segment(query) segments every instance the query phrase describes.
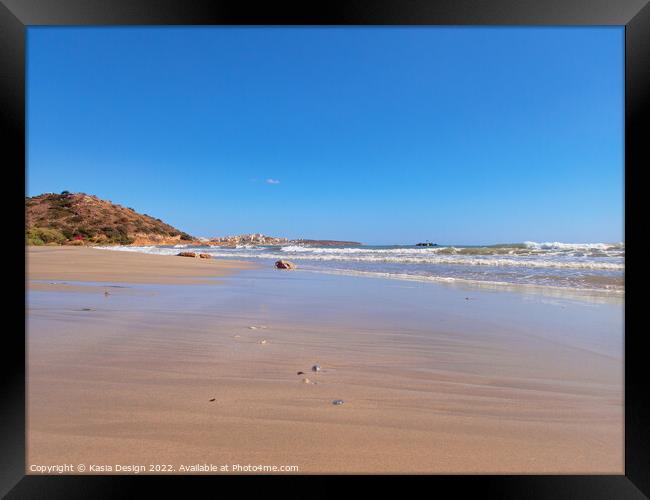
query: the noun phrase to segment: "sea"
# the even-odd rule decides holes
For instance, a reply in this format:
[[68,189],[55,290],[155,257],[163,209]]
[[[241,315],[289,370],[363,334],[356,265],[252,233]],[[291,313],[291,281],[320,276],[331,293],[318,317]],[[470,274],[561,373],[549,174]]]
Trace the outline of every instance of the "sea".
[[362,246],[302,246],[298,245],[266,246],[243,245],[232,248],[188,245],[164,246],[121,246],[99,247],[108,250],[173,255],[181,251],[193,251],[211,254],[214,258],[252,261],[271,267],[279,259],[293,261],[301,271],[404,280],[472,285],[496,288],[516,288],[520,287],[603,292],[622,295],[624,291],[624,271],[625,243],[574,243],[525,241],[521,243],[486,245],[442,245],[427,247],[408,245]]

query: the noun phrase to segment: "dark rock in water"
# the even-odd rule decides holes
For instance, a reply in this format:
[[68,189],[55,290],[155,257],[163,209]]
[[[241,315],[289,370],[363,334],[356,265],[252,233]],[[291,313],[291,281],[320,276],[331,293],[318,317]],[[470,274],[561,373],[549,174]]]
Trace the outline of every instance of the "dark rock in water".
[[439,246],[435,243],[425,242],[420,242],[422,243],[417,243],[416,246],[431,247],[435,247]]
[[91,311],[94,309],[88,308],[83,308],[80,310],[85,311]]
[[302,375],[305,373],[301,371],[299,371],[298,370],[297,375]]
[[177,254],[177,256],[188,257],[196,258],[197,256],[196,252],[181,252]]
[[320,372],[321,370],[321,369],[320,365],[316,364],[310,369],[314,372]]
[[212,259],[212,255],[211,254],[203,253],[199,253],[199,258],[204,259]]
[[335,405],[343,405],[344,403],[344,401],[342,400],[336,400],[332,401],[332,404]]
[[289,270],[294,269],[297,267],[292,262],[281,260],[279,260],[275,262],[275,264],[276,268],[281,269],[287,269]]

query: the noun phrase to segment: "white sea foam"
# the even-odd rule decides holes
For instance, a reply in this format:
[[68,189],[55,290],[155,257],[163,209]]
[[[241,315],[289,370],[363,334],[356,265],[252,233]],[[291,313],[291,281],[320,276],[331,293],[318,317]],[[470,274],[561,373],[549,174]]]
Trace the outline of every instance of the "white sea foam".
[[175,255],[178,253],[178,249],[174,247],[141,246],[98,246],[93,248],[101,250],[106,250],[128,252],[142,253],[149,254],[171,255]]
[[573,243],[551,242],[537,242],[527,241],[523,244],[531,249],[552,250],[599,250],[607,251],[616,250],[624,250],[624,243]]

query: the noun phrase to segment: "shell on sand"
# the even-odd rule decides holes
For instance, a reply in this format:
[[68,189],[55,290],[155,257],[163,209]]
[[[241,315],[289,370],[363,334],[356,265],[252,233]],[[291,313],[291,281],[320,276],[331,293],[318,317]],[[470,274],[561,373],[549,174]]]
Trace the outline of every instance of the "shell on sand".
[[302,381],[303,383],[308,384],[312,383],[312,381],[311,380],[307,378],[303,378]]
[[313,365],[312,368],[311,368],[313,372],[320,372],[321,370],[321,369],[320,365],[317,364]]
[[263,339],[258,342],[261,344],[266,344],[267,342],[267,340]]

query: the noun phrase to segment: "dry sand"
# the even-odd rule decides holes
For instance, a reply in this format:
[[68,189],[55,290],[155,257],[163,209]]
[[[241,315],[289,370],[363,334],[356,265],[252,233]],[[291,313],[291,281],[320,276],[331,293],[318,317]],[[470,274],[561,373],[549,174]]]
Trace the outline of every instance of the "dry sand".
[[47,280],[95,282],[152,283],[206,283],[206,278],[226,276],[239,269],[245,269],[255,267],[249,263],[238,261],[219,261],[212,259],[199,259],[173,256],[149,255],[140,253],[107,251],[91,248],[46,246],[48,247],[27,247],[27,273],[29,280]]
[[[219,286],[136,286],[112,288],[109,297],[94,292],[100,287],[69,284],[69,290],[43,285],[30,291],[28,317],[28,474],[32,465],[78,464],[121,465],[162,465],[179,473],[181,464],[296,465],[299,473],[623,473],[623,394],[621,357],[586,341],[564,342],[561,336],[546,337],[533,325],[546,323],[547,317],[523,317],[532,327],[518,329],[488,312],[499,307],[481,307],[481,301],[511,302],[508,294],[473,294],[478,300],[466,301],[453,291],[441,290],[424,314],[430,323],[398,313],[407,309],[398,302],[412,292],[396,288],[386,291],[386,303],[374,297],[350,306],[350,296],[327,295],[327,287],[346,291],[345,282],[380,288],[381,280],[313,281],[308,275],[273,270],[258,279],[236,274]],[[29,252],[28,279],[162,283],[180,283],[235,270],[238,264],[95,250],[45,248]],[[568,315],[566,308],[534,304],[522,312],[529,316],[544,306]],[[584,306],[584,315],[595,314],[602,305]],[[315,362],[323,367],[318,374],[309,370]],[[331,404],[337,398],[345,401],[340,407]]]

